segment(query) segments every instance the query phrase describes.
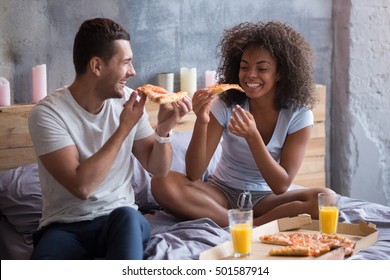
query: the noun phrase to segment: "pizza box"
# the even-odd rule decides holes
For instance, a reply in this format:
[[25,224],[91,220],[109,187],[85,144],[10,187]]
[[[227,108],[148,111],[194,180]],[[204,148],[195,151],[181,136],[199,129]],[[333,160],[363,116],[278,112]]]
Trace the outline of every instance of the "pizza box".
[[[291,259],[307,260],[314,259],[345,259],[343,250],[336,249],[328,253],[316,258],[315,257],[279,256],[272,256],[268,255],[269,249],[281,247],[277,245],[267,244],[260,242],[259,237],[266,234],[272,234],[280,232],[291,232],[295,231],[317,233],[319,232],[319,224],[318,220],[312,220],[310,215],[306,214],[303,214],[296,217],[278,219],[253,229],[253,236],[252,251],[250,256],[240,258],[238,259],[258,260],[276,260],[280,259],[284,260]],[[362,221],[358,224],[338,223],[338,235],[344,236],[356,242],[353,254],[357,253],[359,251],[367,248],[375,243],[378,237],[378,232],[376,229],[374,224]],[[199,257],[200,260],[210,260],[233,259],[237,259],[233,257],[233,249],[231,241],[227,241],[201,253]]]

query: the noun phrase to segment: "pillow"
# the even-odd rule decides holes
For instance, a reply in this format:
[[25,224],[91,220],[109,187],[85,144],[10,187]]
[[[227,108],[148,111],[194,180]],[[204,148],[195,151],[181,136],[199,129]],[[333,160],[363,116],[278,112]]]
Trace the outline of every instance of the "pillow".
[[155,200],[151,192],[150,184],[151,178],[150,174],[145,170],[137,159],[133,155],[131,158],[131,164],[133,165],[134,171],[133,176],[130,182],[133,188],[135,196],[135,202],[138,206],[141,212],[148,212],[152,210],[160,208],[158,204]]
[[[159,209],[160,207],[155,200],[152,194],[150,185],[151,177],[149,173],[145,170],[135,157],[132,157],[132,163],[134,167],[134,175],[131,181],[135,194],[135,201],[141,212],[147,212],[155,209]],[[172,163],[171,170],[173,170],[185,174],[185,155],[192,135],[192,131],[173,131],[172,140]],[[202,178],[203,180],[207,179],[208,175],[214,170],[219,160],[221,152],[221,148],[219,144],[214,155],[210,161],[209,165]]]
[[[173,134],[172,145],[173,149],[172,154],[172,164],[171,169],[178,172],[185,174],[186,170],[185,165],[185,155],[192,135],[192,131],[174,131]],[[221,155],[221,145],[218,146],[213,156],[210,161],[209,165],[202,177],[202,180],[206,180],[208,176],[215,168],[218,162]]]
[[[15,231],[21,234],[27,244],[32,244],[32,234],[38,227],[42,209],[42,200],[41,189],[39,181],[39,173],[37,163],[25,165],[0,173],[0,216],[5,219],[14,227]],[[132,156],[132,162],[134,166],[134,175],[131,182],[134,188],[136,202],[139,206],[141,211],[147,211],[152,209],[160,208],[151,194],[150,185],[150,176],[136,159]]]
[[15,229],[7,220],[4,216],[0,220],[0,260],[26,260],[30,259],[31,254],[33,250],[33,246],[32,243],[28,243],[25,238],[26,234],[22,234],[18,233]]
[[6,217],[9,223],[14,227],[16,231],[24,235],[25,240],[28,244],[32,244],[31,233],[35,231],[38,225],[41,215],[42,205],[41,190],[39,182],[38,167],[36,163],[25,165],[6,171],[0,173],[0,214]]

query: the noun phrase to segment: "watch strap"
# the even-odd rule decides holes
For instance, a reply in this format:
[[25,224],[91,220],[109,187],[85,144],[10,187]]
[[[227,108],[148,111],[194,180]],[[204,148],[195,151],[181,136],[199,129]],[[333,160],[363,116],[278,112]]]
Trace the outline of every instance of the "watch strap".
[[166,143],[170,143],[172,140],[172,130],[171,130],[168,135],[167,137],[162,137],[158,135],[157,131],[155,131],[155,140],[160,143],[162,144]]

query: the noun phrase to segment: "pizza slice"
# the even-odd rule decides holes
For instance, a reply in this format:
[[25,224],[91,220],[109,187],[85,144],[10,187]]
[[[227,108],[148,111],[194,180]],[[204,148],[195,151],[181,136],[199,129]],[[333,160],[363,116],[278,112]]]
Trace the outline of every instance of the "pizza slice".
[[345,256],[349,256],[352,254],[355,247],[356,243],[350,239],[336,234],[320,234],[321,236],[320,240],[321,242],[329,245],[330,249],[335,249],[341,247],[343,247]]
[[337,235],[332,235],[317,233],[312,233],[293,232],[289,233],[278,233],[260,236],[259,238],[261,242],[277,245],[283,245],[286,247],[273,249],[269,252],[270,255],[289,256],[302,256],[306,254],[304,251],[308,250],[307,256],[317,257],[327,253],[332,250],[343,246],[345,256],[351,255],[355,246],[355,242],[345,237]]
[[272,249],[269,251],[269,255],[274,256],[302,256],[302,257],[306,256],[310,256],[310,247],[297,245],[293,245],[289,246],[285,246],[280,248],[276,248]]
[[318,257],[326,253],[327,253],[333,249],[328,245],[326,244],[312,244],[309,246],[310,252],[310,256],[317,257]]
[[291,241],[289,234],[279,233],[275,234],[273,234],[263,235],[259,238],[261,242],[269,244],[278,245],[285,245],[283,246],[293,245],[293,243]]
[[135,90],[137,91],[146,95],[147,95],[150,100],[159,104],[163,104],[175,102],[182,100],[186,95],[187,97],[187,92],[182,91],[176,92],[178,93],[170,92],[161,87],[149,84],[145,84],[145,85],[139,87]]
[[217,84],[204,88],[209,91],[214,95],[216,95],[224,92],[231,89],[240,90],[238,91],[244,92],[244,90],[237,84]]

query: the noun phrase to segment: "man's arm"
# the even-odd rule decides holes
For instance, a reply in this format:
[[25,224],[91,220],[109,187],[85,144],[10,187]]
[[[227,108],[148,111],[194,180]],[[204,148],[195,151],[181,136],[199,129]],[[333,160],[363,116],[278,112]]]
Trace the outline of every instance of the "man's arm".
[[40,156],[40,160],[44,166],[53,177],[70,192],[77,197],[84,200],[88,198],[102,183],[111,169],[118,153],[124,141],[131,130],[142,116],[144,107],[145,97],[141,98],[140,101],[136,101],[137,94],[133,93],[128,101],[124,105],[123,111],[120,116],[120,125],[109,139],[97,152],[87,159],[81,162],[80,161],[78,150],[76,146],[68,146],[47,154]]
[[168,172],[170,168],[172,159],[172,150],[170,142],[164,143],[160,143],[156,140],[154,135],[143,139],[135,141],[133,147],[133,153],[140,162],[143,167],[149,172],[155,176],[165,176]]
[[133,147],[133,153],[147,171],[151,173],[155,176],[166,176],[169,170],[170,170],[172,158],[172,148],[170,142],[161,143],[156,139],[160,137],[164,138],[169,137],[172,129],[182,117],[192,110],[192,103],[190,99],[184,98],[184,99],[176,103],[160,105],[158,116],[158,124],[155,133],[157,134],[140,140],[135,141]]

